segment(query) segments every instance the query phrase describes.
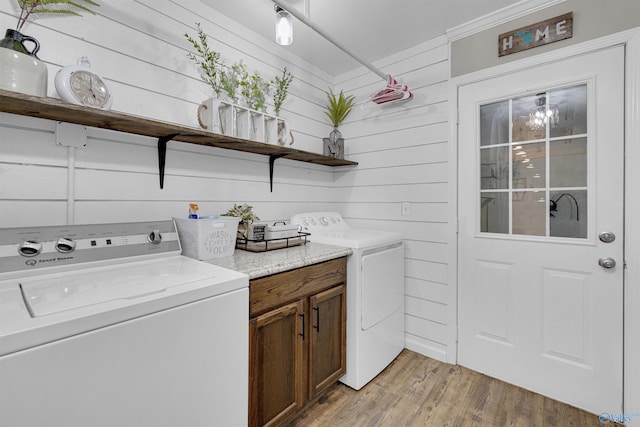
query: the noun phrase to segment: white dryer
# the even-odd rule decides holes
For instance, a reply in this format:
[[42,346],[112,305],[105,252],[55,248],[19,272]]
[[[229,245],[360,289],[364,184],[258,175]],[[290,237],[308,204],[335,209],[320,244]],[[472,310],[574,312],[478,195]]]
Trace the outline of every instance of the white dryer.
[[375,230],[355,229],[348,225],[338,212],[312,212],[293,215],[291,222],[299,225],[302,231],[311,233],[309,241],[351,248],[353,252],[347,261],[347,372],[340,381],[358,391],[389,365],[404,348],[404,247],[402,237],[396,233]]

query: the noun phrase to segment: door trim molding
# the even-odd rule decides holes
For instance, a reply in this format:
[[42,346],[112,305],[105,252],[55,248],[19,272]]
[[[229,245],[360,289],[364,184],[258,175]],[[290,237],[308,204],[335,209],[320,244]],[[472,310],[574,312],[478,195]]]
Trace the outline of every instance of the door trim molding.
[[[618,45],[625,45],[625,213],[625,258],[627,265],[624,274],[625,295],[624,310],[624,411],[633,414],[640,413],[640,343],[640,337],[637,333],[640,328],[640,279],[640,265],[633,265],[630,260],[640,260],[640,221],[630,218],[640,218],[640,200],[637,196],[640,192],[640,168],[632,166],[640,164],[640,27],[639,27],[531,57],[449,79],[449,99],[451,104],[449,120],[450,128],[449,165],[449,181],[451,190],[449,194],[449,217],[454,219],[449,224],[450,248],[448,259],[448,271],[451,287],[448,303],[448,336],[446,362],[457,364],[458,296],[458,115],[458,89],[463,86],[540,65]],[[634,417],[629,425],[640,427],[640,417]]]
[[[624,347],[624,409],[626,413],[640,414],[640,356],[640,335],[638,331],[640,327],[640,265],[637,264],[640,259],[640,202],[637,196],[640,192],[640,168],[636,167],[640,159],[640,28],[638,28],[632,38],[627,42],[625,80],[626,89],[625,122],[625,260],[627,264],[625,271],[625,293],[624,316],[625,322]],[[635,416],[628,425],[636,427],[640,426],[640,416]],[[630,262],[636,261],[635,265]]]

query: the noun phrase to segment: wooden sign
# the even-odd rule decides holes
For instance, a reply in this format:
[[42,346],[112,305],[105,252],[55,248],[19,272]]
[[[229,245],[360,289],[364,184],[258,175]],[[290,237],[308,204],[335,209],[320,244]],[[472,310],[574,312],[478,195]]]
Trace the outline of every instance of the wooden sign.
[[498,46],[498,50],[499,56],[507,55],[572,37],[573,27],[573,13],[571,12],[566,14],[514,30],[499,35]]

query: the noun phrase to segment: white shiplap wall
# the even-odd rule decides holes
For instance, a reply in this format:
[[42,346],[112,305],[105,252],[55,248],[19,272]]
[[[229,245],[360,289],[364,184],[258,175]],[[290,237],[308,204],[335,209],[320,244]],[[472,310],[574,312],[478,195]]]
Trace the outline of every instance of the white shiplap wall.
[[[93,223],[152,220],[185,215],[188,202],[199,202],[203,213],[223,212],[235,202],[252,203],[263,220],[287,219],[295,212],[338,209],[355,226],[400,232],[406,238],[406,344],[411,349],[445,361],[447,353],[448,250],[452,238],[447,217],[448,185],[448,50],[445,38],[433,40],[387,58],[376,65],[410,86],[415,98],[404,105],[359,107],[372,92],[385,85],[379,77],[363,69],[341,76],[336,80],[268,40],[263,39],[196,0],[168,1],[139,0],[102,2],[95,16],[38,19],[23,30],[43,43],[40,57],[49,67],[49,96],[56,96],[52,78],[61,66],[75,63],[80,55],[89,55],[95,71],[104,76],[114,95],[114,110],[197,127],[196,108],[210,93],[185,55],[189,47],[182,33],[196,34],[195,22],[200,22],[215,49],[220,51],[230,64],[242,59],[251,70],[258,69],[269,78],[286,66],[296,76],[281,115],[289,119],[296,139],[294,147],[322,153],[321,139],[331,131],[323,116],[324,91],[331,86],[356,95],[359,103],[341,129],[346,140],[346,158],[360,162],[358,168],[333,168],[277,159],[273,194],[268,191],[268,159],[263,156],[169,142],[164,191],[158,187],[156,143],[155,139],[96,129],[88,129],[87,147],[74,149],[55,146],[54,122],[0,113],[0,227],[63,224],[70,218],[76,223]],[[0,29],[15,27],[13,0],[0,0]],[[410,202],[411,215],[401,216],[401,202]]]
[[[188,202],[199,202],[203,213],[223,212],[237,202],[249,202],[264,220],[284,219],[299,211],[325,209],[332,205],[334,174],[333,168],[280,159],[276,161],[273,194],[268,191],[268,157],[205,147],[169,142],[164,191],[158,188],[156,139],[94,129],[88,129],[87,146],[72,153],[66,148],[55,146],[54,122],[0,113],[0,226],[66,223],[68,215],[76,223],[152,220],[185,215]],[[330,128],[323,119],[324,90],[333,85],[333,78],[273,43],[265,40],[197,1],[102,1],[95,14],[82,17],[40,18],[26,25],[22,32],[37,38],[43,44],[39,55],[49,68],[49,96],[56,96],[53,78],[61,66],[75,63],[81,55],[89,56],[93,69],[104,77],[114,95],[113,110],[197,127],[196,111],[199,103],[211,95],[209,87],[201,82],[196,68],[186,56],[190,46],[182,34],[196,35],[195,23],[199,22],[210,37],[210,46],[221,52],[229,65],[243,59],[250,71],[258,70],[267,78],[274,77],[286,66],[295,77],[281,115],[290,120],[295,139],[295,148],[322,153],[321,138]],[[0,28],[15,28],[14,0],[0,0]]]
[[[335,186],[338,208],[350,223],[359,227],[394,231],[404,235],[406,246],[405,312],[406,348],[446,361],[448,336],[448,302],[450,298],[447,273],[448,267],[448,253],[452,237],[449,231],[448,208],[449,191],[448,180],[448,86],[449,68],[447,40],[443,37],[429,41],[376,63],[383,72],[392,74],[399,82],[408,85],[414,96],[411,101],[387,106],[362,105],[371,93],[383,87],[385,82],[372,73],[355,72],[338,77],[337,88],[354,95],[361,101],[341,129],[345,139],[345,153],[348,158],[359,162],[358,169],[337,175]],[[402,215],[401,206],[404,201],[410,203],[410,215]]]

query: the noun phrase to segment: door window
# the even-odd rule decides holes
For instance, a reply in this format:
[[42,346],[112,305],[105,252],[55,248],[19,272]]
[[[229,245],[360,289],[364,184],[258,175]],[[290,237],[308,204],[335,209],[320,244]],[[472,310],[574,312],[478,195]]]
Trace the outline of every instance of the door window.
[[582,84],[481,105],[479,109],[480,119],[479,175],[480,189],[480,232],[487,233],[554,237],[587,238],[587,208],[589,201],[588,180],[587,97],[587,84]]

